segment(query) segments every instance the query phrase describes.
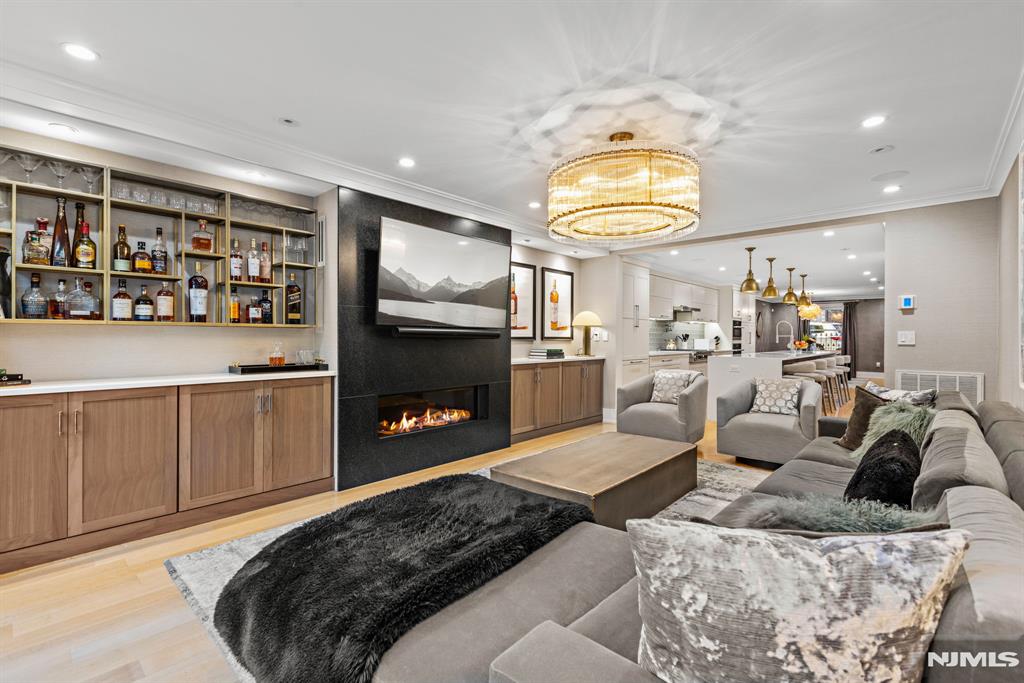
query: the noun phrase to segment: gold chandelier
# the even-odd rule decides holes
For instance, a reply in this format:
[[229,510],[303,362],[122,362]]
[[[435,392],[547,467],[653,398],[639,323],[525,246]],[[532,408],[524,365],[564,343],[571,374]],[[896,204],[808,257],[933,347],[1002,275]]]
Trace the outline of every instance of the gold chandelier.
[[564,157],[554,164],[548,176],[548,225],[550,237],[557,240],[576,240],[597,245],[611,245],[627,242],[677,239],[696,230],[699,222],[699,163],[694,153],[686,147],[667,143],[633,140],[633,133],[621,132],[610,135],[610,142],[595,146]]

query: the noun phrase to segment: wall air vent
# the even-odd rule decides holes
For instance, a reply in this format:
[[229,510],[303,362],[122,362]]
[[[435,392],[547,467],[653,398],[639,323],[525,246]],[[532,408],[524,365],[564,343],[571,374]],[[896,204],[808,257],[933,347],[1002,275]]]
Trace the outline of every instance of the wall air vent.
[[953,390],[961,392],[972,404],[976,405],[984,399],[984,373],[962,372],[907,370],[897,369],[895,373],[895,388],[903,390],[915,391],[931,389],[944,390]]

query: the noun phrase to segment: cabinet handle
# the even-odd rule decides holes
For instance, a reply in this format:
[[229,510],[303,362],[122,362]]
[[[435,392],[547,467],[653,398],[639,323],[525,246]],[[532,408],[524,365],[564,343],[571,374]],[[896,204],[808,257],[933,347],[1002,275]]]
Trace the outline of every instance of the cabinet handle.
[[63,424],[64,420],[64,411],[60,410],[57,415],[58,419],[57,421],[58,431],[58,435],[60,436],[64,435],[64,428]]
[[266,407],[264,412],[269,413],[272,411],[272,393],[267,393],[264,398],[264,404]]
[[639,327],[639,305],[635,303],[634,308],[634,327],[637,328]]
[[262,394],[257,394],[256,399],[256,412],[258,415],[262,414],[263,410],[262,402],[263,398]]
[[80,410],[75,409],[74,414],[74,428],[75,434],[80,434],[79,418],[80,420]]

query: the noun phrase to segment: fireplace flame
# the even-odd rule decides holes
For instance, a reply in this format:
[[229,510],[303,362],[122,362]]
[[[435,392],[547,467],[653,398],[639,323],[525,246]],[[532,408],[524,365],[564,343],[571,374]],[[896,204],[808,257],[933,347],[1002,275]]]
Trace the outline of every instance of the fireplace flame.
[[470,420],[472,416],[469,410],[453,408],[434,409],[428,408],[423,414],[410,416],[407,411],[403,411],[401,419],[397,421],[382,420],[379,424],[378,435],[385,436],[410,432],[435,427],[439,427]]

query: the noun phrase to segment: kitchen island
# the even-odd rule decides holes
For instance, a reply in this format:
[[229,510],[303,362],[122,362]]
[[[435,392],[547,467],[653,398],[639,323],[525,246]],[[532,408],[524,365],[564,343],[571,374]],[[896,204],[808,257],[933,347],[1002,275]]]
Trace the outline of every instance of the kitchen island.
[[713,356],[708,361],[708,419],[716,420],[717,397],[739,383],[759,378],[768,378],[777,379],[781,378],[783,365],[797,362],[820,359],[837,355],[836,351],[786,351],[751,352],[738,356]]

